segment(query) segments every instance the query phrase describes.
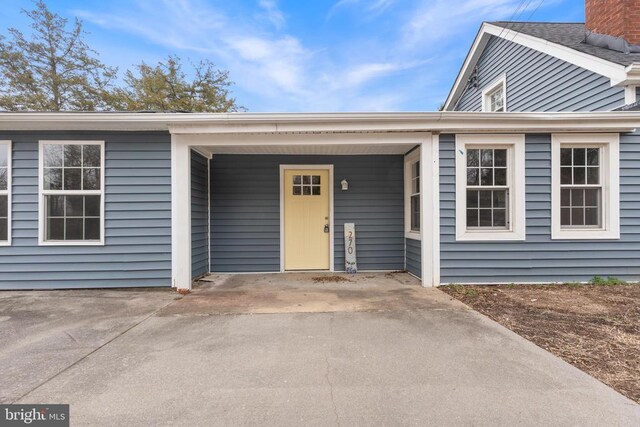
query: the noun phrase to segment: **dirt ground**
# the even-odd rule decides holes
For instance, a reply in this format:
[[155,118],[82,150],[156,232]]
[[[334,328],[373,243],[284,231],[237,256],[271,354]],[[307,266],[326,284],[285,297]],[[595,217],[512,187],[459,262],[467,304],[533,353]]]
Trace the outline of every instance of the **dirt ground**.
[[640,284],[600,285],[563,284],[557,285],[445,286],[438,288],[464,303],[584,371],[640,404]]

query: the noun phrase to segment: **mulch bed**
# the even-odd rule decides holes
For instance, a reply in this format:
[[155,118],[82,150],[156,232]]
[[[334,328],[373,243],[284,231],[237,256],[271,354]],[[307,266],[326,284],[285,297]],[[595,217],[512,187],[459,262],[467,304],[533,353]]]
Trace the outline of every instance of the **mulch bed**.
[[640,284],[594,285],[565,284],[554,285],[444,286],[439,288],[476,310],[584,371],[640,404]]

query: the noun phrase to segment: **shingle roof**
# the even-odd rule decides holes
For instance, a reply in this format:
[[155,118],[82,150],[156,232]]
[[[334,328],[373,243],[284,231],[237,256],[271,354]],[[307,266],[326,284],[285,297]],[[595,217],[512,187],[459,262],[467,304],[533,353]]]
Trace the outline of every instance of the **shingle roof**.
[[546,23],[524,22],[513,22],[497,21],[490,24],[549,41],[611,62],[626,66],[636,63],[640,63],[640,53],[631,53],[627,54],[604,48],[590,45],[585,43],[585,23]]

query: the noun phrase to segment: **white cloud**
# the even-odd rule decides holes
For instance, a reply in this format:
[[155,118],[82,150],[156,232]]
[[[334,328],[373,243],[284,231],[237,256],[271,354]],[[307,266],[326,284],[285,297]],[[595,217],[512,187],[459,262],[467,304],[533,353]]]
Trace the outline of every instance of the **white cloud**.
[[283,14],[278,7],[276,2],[273,0],[259,0],[258,4],[264,11],[267,19],[272,23],[275,28],[279,30],[283,28],[285,24],[285,19]]

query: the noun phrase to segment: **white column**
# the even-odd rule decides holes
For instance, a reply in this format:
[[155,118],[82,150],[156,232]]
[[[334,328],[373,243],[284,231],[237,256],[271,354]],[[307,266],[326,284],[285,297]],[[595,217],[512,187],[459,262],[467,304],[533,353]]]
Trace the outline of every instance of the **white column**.
[[172,212],[172,285],[179,291],[189,291],[191,287],[191,193],[190,177],[191,173],[190,156],[190,149],[186,141],[180,140],[180,136],[172,135],[171,150],[171,172],[172,194],[171,202]]
[[421,222],[421,275],[422,285],[426,287],[439,285],[440,234],[439,225],[439,135],[432,135],[429,139],[423,142],[420,149],[421,204],[420,208]]

